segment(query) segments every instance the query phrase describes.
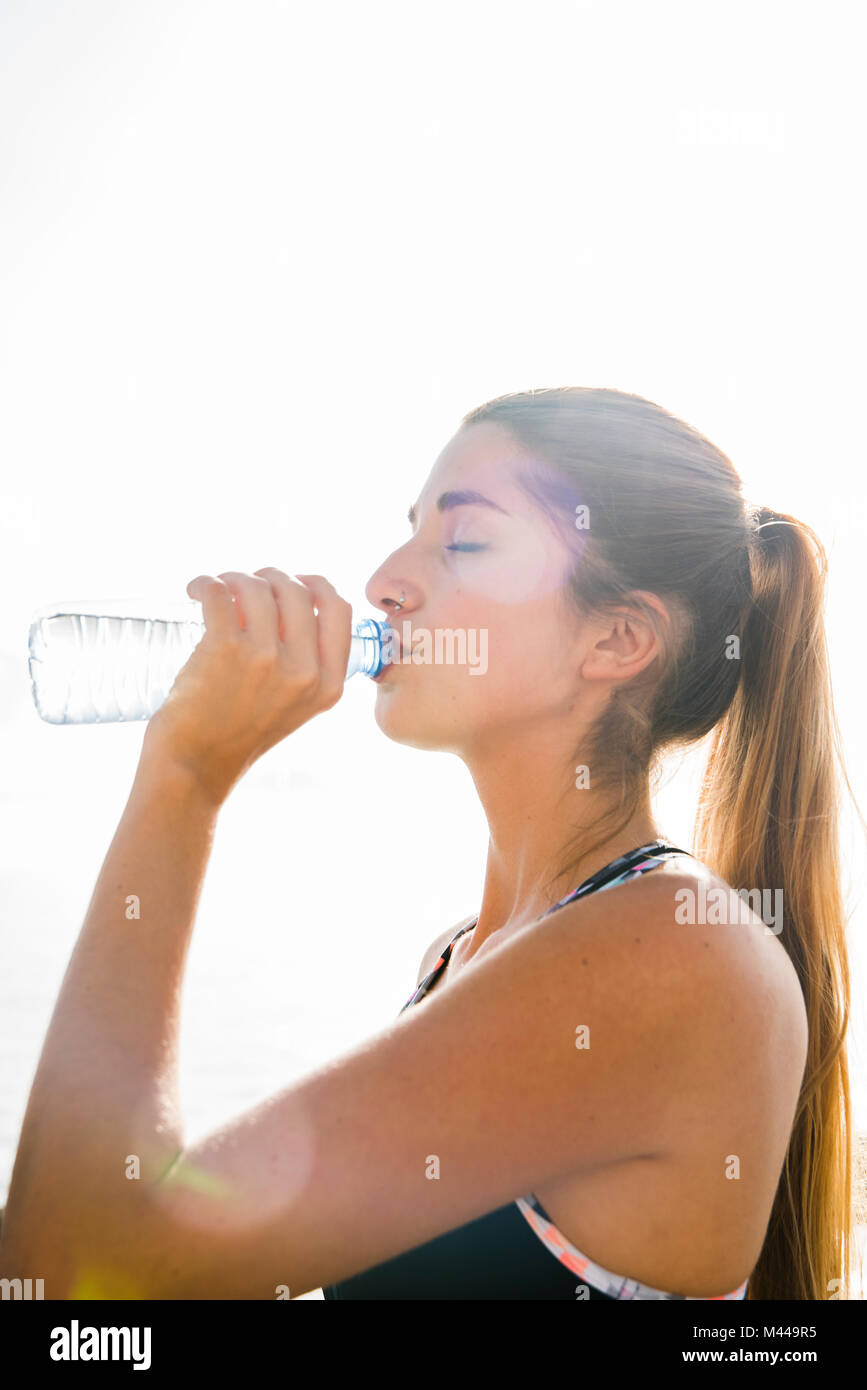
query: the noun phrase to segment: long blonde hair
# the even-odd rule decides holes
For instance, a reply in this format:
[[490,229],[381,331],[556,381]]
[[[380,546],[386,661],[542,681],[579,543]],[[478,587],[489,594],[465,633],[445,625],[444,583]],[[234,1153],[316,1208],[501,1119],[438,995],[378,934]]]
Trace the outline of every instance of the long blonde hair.
[[[739,477],[729,458],[695,429],[647,399],[615,390],[574,387],[506,394],[465,415],[462,429],[484,421],[502,426],[531,453],[521,484],[569,539],[579,556],[562,596],[583,617],[635,606],[655,625],[662,653],[636,680],[618,689],[576,755],[592,764],[595,785],[615,788],[619,795],[600,825],[599,845],[629,821],[650,776],[658,775],[665,753],[712,734],[691,852],[730,885],[783,890],[787,927],[780,937],[800,978],[809,1024],[808,1054],[797,1109],[761,1253],[750,1277],[747,1298],[808,1300],[850,1296],[852,1145],[850,1088],[845,1038],[850,1012],[850,980],[839,846],[840,776],[849,789],[832,695],[823,614],[827,556],[815,532],[795,518],[745,504]],[[632,593],[649,590],[665,601],[672,622],[660,623],[657,610]],[[586,508],[587,529],[577,529],[577,508]]]

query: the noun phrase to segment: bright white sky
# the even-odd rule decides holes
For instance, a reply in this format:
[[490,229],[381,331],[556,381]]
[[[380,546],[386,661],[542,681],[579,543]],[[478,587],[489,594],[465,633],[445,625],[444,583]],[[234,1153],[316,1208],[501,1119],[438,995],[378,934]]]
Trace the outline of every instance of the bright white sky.
[[[325,573],[363,617],[366,578],[408,533],[406,510],[466,410],[507,390],[567,384],[611,386],[648,396],[699,428],[732,457],[752,498],[805,519],[831,553],[828,616],[834,679],[851,780],[865,802],[861,598],[863,592],[865,232],[861,168],[865,117],[858,5],[538,3],[341,4],[7,0],[0,8],[0,450],[5,465],[0,523],[0,692],[4,1077],[0,1094],[0,1200],[39,1047],[64,968],[133,775],[145,725],[59,729],[40,722],[29,698],[25,644],[32,610],[53,599],[151,594],[180,597],[196,573],[264,566]],[[388,743],[373,723],[374,688],[358,676],[338,706],[267,755],[236,790],[223,813],[191,951],[185,1005],[183,1071],[191,1139],[386,1025],[409,996],[424,948],[479,904],[486,845],[485,823],[462,764]],[[867,1130],[863,934],[864,842],[850,817],[843,826],[855,974],[852,1052],[858,1130]],[[688,847],[695,793],[688,766],[659,803],[664,830]]]

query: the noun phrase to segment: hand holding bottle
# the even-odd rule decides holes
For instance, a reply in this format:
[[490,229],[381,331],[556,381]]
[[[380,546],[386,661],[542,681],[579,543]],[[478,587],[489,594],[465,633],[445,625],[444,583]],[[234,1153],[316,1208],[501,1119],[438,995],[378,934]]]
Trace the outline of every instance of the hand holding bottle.
[[226,571],[218,577],[199,575],[186,586],[189,597],[202,602],[205,634],[176,678],[168,697],[148,722],[141,758],[188,771],[219,806],[243,774],[262,754],[319,713],[336,705],[343,691],[352,634],[351,607],[321,575],[299,575],[294,578],[270,566],[249,574]]

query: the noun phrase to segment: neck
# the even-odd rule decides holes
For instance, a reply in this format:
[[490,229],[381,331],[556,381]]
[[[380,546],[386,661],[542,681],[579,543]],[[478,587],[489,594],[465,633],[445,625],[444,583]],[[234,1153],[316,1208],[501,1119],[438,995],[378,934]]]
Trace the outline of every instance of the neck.
[[[574,787],[574,774],[566,781],[540,776],[539,768],[563,765],[563,761],[542,758],[522,747],[518,754],[493,758],[469,767],[485,812],[490,833],[482,902],[469,953],[474,954],[494,932],[531,923],[610,861],[641,845],[660,838],[651,813],[649,788],[645,785],[627,822],[619,828],[613,813],[603,828],[600,820],[617,803],[610,793]],[[561,867],[567,853],[571,861],[564,871]]]

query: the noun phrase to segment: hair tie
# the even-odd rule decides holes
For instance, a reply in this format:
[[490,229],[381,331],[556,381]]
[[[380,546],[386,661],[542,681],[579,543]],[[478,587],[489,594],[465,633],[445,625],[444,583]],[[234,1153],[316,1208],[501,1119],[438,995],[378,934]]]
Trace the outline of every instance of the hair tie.
[[751,528],[753,538],[760,542],[763,538],[762,533],[764,529],[772,524],[780,523],[782,519],[778,514],[771,509],[766,507],[760,507],[753,515]]

